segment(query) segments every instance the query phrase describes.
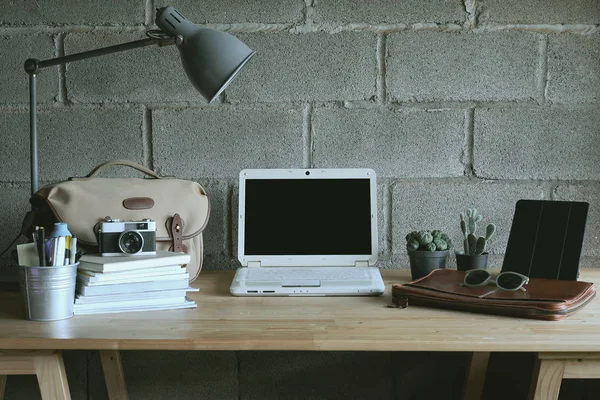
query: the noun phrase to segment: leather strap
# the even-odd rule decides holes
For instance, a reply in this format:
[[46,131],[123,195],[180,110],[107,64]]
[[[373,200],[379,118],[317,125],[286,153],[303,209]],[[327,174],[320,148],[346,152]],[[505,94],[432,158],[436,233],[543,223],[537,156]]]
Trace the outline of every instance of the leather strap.
[[101,170],[111,166],[121,165],[122,166],[127,166],[142,172],[147,175],[157,179],[161,179],[164,178],[157,174],[153,171],[141,165],[131,161],[127,160],[111,160],[99,165],[92,170],[85,178],[91,178],[97,176]]
[[175,252],[183,252],[187,253],[187,246],[183,244],[183,221],[179,214],[173,214],[175,215],[167,220],[167,228],[169,235],[173,240],[172,245],[169,250]]

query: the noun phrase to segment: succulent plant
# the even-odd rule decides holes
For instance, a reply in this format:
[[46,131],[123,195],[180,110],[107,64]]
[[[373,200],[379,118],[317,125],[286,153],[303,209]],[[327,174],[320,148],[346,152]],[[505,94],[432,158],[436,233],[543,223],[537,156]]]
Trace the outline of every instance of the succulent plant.
[[487,225],[485,237],[483,236],[476,237],[478,225],[482,220],[482,215],[478,213],[475,208],[468,208],[465,213],[460,212],[460,226],[464,241],[464,251],[465,255],[480,255],[485,251],[488,241],[494,234],[496,230],[495,224],[491,223]]
[[411,250],[426,251],[441,251],[450,249],[452,247],[452,243],[448,235],[438,230],[430,231],[426,230],[420,231],[413,231],[406,235],[407,249]]

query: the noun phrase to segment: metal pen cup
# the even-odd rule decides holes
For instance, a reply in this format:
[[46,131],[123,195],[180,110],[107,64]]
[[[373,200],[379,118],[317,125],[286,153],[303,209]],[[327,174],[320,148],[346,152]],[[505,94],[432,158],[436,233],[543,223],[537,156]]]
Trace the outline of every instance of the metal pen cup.
[[77,267],[78,263],[62,266],[18,266],[21,297],[23,302],[25,319],[37,321],[53,321],[71,318],[73,315]]

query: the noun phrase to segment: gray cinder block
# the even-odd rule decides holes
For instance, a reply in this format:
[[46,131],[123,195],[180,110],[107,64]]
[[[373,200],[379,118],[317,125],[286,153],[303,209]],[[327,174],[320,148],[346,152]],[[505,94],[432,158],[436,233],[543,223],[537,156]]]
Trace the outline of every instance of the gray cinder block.
[[388,53],[386,60],[386,79],[389,96],[393,100],[407,102],[451,100],[459,101],[478,100],[500,101],[515,100],[532,100],[538,96],[536,84],[538,69],[540,34],[517,32],[465,33],[431,32],[400,32],[389,36],[387,43]]
[[[189,81],[182,67],[179,52],[175,46],[150,46],[67,64],[65,74],[68,99],[74,102],[143,102],[188,101],[206,104],[205,100]],[[143,33],[110,32],[94,32],[90,33],[76,33],[65,35],[65,55],[133,41],[146,38]]]
[[488,178],[523,179],[586,179],[597,180],[600,175],[600,147],[597,143],[600,121],[600,114],[597,110],[540,108],[509,108],[507,109],[479,109],[475,110],[474,135],[474,168],[477,176]]
[[[2,57],[0,57],[0,82],[2,82],[2,90],[0,90],[0,103],[29,103],[29,76],[24,69],[25,59],[32,58],[44,60],[56,57],[52,36],[44,34],[26,34],[20,35],[0,36],[0,46]],[[53,66],[40,70],[37,79],[37,93],[38,103],[51,102],[58,94],[58,68]],[[9,9],[14,7],[4,7]]]
[[[112,159],[126,159],[143,163],[141,122],[142,114],[141,109],[132,109],[40,108],[38,115],[38,152],[40,180],[64,180],[73,176],[84,176],[99,164]],[[0,179],[7,181],[16,180],[30,182],[29,147],[29,114],[23,110],[18,112],[0,112],[0,126],[15,126],[11,140],[0,146],[0,154],[5,164],[0,171]],[[109,173],[105,176],[114,176]]]
[[[302,11],[305,5],[303,0],[262,0],[259,2],[248,0],[224,0],[220,1],[202,0],[179,0],[175,6],[187,19],[198,24],[213,23],[263,23],[267,24],[280,23],[290,23],[299,21],[302,17]],[[174,4],[171,0],[157,0],[153,2],[155,7],[162,7]]]
[[64,1],[42,2],[35,0],[20,0],[17,5],[10,3],[6,4],[0,17],[0,23],[10,25],[53,25],[76,24],[80,25],[89,24],[93,25],[126,24],[135,25],[144,23],[145,10],[144,1],[127,1],[117,2],[91,1]]
[[302,113],[300,109],[277,108],[243,110],[232,108],[209,108],[199,109],[155,110],[153,114],[154,166],[165,174],[186,178],[238,178],[240,171],[245,168],[301,168],[303,161]]
[[[550,35],[548,47],[548,87],[547,92],[548,100],[555,103],[600,103],[600,35],[585,36],[581,35]],[[596,2],[598,9],[600,9],[600,2]],[[600,10],[598,19],[600,20]]]
[[[187,400],[198,399],[199,393],[203,399],[214,400],[237,398],[238,394],[238,384],[235,352],[195,351],[120,351],[127,390],[129,399],[159,400],[168,399]],[[90,361],[88,366],[89,400],[107,399],[106,385],[104,380],[98,351],[89,351]]]
[[315,167],[326,167],[333,168],[352,167],[373,168],[380,177],[443,177],[463,175],[463,166],[460,161],[464,138],[464,111],[460,110],[429,111],[421,110],[358,109],[316,109],[314,115],[313,127],[314,155],[313,160]]
[[393,389],[389,354],[382,352],[247,352],[239,352],[240,362],[239,380],[240,388],[240,398],[245,400],[296,399],[389,399]]
[[365,100],[376,94],[376,35],[368,32],[345,32],[333,34],[318,32],[298,35],[287,33],[261,33],[236,35],[257,53],[239,77],[239,82],[235,82],[227,91],[228,98],[235,102],[282,102],[308,100],[326,101],[331,100]]
[[555,0],[546,0],[542,3],[536,0],[481,0],[478,6],[480,14],[480,21],[484,23],[509,24],[600,24],[600,3],[596,0],[575,0],[571,1]]
[[437,0],[424,2],[417,0],[405,0],[401,2],[394,0],[379,0],[376,4],[359,0],[329,0],[316,2],[314,6],[316,13],[315,20],[319,22],[355,23],[379,24],[394,23],[436,23],[440,24],[451,23],[463,23],[467,16],[462,0]]

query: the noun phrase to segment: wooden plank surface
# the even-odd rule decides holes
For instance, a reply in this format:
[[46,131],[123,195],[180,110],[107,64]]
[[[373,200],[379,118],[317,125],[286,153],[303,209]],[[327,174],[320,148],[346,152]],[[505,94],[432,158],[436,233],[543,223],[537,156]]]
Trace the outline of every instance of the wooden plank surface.
[[[195,284],[202,292],[189,294],[198,304],[197,309],[76,316],[67,320],[48,322],[24,321],[18,293],[0,293],[0,349],[82,349],[121,350],[138,349],[190,350],[317,350],[442,351],[491,352],[498,351],[557,352],[600,352],[600,301],[598,297],[576,314],[562,321],[540,321],[410,306],[405,309],[389,308],[391,283],[408,282],[409,270],[382,270],[386,284],[386,294],[378,297],[275,297],[240,298],[228,294],[233,272],[202,272]],[[581,280],[600,282],[600,270],[582,270]]]

